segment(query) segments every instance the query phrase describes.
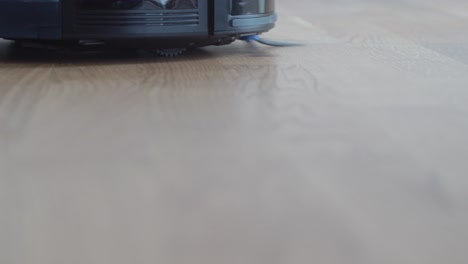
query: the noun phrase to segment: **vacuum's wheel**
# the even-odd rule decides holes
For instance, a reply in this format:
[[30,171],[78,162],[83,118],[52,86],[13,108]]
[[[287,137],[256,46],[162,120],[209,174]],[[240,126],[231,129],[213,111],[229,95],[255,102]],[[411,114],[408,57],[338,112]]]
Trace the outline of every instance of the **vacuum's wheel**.
[[181,55],[186,52],[186,49],[184,48],[175,48],[173,49],[156,49],[155,52],[157,54],[160,56],[165,57],[175,57]]

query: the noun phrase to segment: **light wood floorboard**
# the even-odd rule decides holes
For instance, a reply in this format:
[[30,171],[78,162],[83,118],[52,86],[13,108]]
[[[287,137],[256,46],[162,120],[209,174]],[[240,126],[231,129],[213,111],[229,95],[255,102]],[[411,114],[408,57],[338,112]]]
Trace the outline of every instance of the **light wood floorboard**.
[[279,24],[267,37],[303,42],[306,46],[280,49],[242,43],[224,47],[208,47],[176,59],[163,59],[143,53],[71,54],[18,50],[9,42],[0,40],[0,264],[9,264],[323,264],[467,264],[468,257],[468,2],[464,0],[354,0],[278,0]]

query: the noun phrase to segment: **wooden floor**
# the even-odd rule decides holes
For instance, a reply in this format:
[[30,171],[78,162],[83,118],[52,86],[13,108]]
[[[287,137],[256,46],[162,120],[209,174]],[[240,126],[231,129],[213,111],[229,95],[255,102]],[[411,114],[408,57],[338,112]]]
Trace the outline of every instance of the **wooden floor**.
[[281,49],[238,42],[231,46],[205,48],[177,59],[162,59],[145,53],[75,54],[19,50],[7,41],[0,41],[0,264],[319,264],[468,264],[468,2],[464,0],[332,0],[278,0],[280,23],[268,38],[303,42],[307,46]]

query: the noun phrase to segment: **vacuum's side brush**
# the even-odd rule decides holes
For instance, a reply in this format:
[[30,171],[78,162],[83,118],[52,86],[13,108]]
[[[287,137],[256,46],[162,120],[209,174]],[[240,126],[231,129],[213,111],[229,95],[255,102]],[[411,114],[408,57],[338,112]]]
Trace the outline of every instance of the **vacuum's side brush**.
[[287,42],[275,41],[262,38],[258,35],[252,35],[248,36],[242,37],[239,39],[248,42],[256,42],[264,45],[276,47],[285,47],[302,46],[303,44],[291,42]]

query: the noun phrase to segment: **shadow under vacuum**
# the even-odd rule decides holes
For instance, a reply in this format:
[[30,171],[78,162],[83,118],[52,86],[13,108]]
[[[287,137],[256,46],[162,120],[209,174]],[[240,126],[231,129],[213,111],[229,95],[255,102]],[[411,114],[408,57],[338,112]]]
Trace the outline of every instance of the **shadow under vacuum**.
[[95,63],[104,64],[126,64],[150,62],[154,63],[172,61],[188,61],[212,58],[214,54],[206,49],[201,48],[189,50],[181,55],[174,57],[163,57],[150,50],[131,48],[118,48],[101,46],[91,47],[81,47],[66,45],[40,45],[32,43],[21,44],[17,42],[7,41],[0,41],[0,63],[4,64],[17,63],[42,63],[65,64],[73,63],[74,65],[81,64],[91,64]]

